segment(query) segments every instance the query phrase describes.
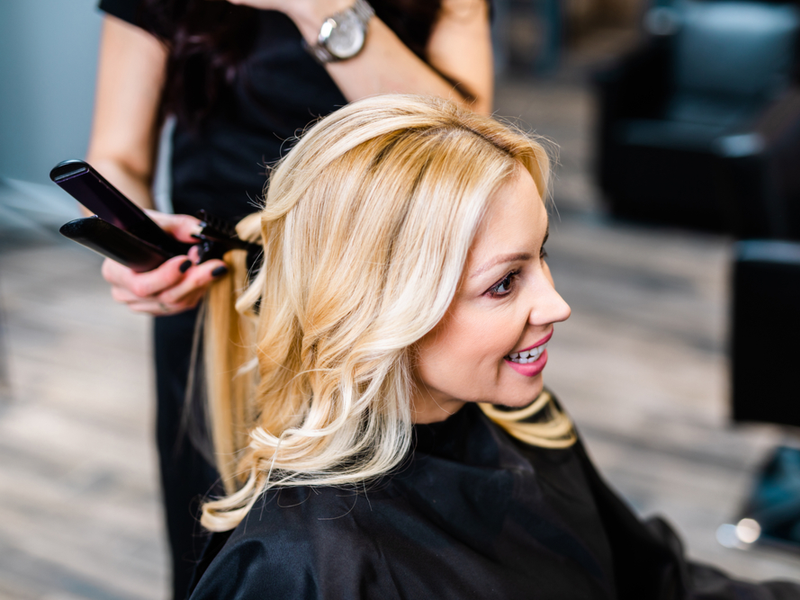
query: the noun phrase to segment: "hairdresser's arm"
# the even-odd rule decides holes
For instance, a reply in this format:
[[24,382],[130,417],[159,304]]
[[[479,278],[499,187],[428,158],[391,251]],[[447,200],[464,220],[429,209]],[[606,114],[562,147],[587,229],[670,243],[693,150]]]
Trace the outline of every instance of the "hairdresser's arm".
[[[158,133],[158,110],[167,57],[165,48],[157,39],[142,30],[112,16],[104,18],[99,61],[95,111],[87,161],[122,192],[143,208],[153,207],[151,189]],[[139,274],[109,259],[104,262],[102,272],[104,277],[111,285],[114,299],[129,306],[134,311],[160,315],[177,313],[195,306],[214,277],[224,274],[224,262],[216,260],[193,266],[186,261],[193,257],[177,256],[151,272]],[[190,234],[197,230],[198,219],[185,215],[167,215],[151,212],[151,216],[165,229],[179,240],[189,243],[194,241]]]
[[105,16],[103,25],[98,66],[94,117],[87,157],[87,161],[132,200],[144,208],[153,208],[151,189],[158,135],[158,107],[165,73],[167,49],[154,37],[143,30],[112,16]]
[[[361,53],[352,59],[326,65],[328,72],[349,101],[377,94],[395,92],[435,95],[464,102],[478,112],[487,114],[491,112],[493,89],[493,71],[488,6],[485,0],[442,0],[442,9],[432,31],[427,50],[428,57],[433,69],[419,58],[377,17],[371,18],[366,43]],[[332,14],[352,5],[354,0],[228,0],[234,3],[250,5],[258,8],[279,10],[287,14],[295,23],[308,43],[315,43],[322,23]],[[453,85],[439,73],[458,83],[462,91],[454,90]]]

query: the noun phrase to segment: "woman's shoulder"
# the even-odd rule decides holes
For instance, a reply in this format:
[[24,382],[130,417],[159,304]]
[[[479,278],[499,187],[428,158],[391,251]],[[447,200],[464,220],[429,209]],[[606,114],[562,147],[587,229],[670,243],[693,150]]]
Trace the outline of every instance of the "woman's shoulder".
[[[191,600],[218,598],[262,599],[267,589],[269,598],[296,599],[359,597],[365,584],[374,587],[370,595],[389,598],[395,597],[393,580],[383,564],[385,548],[379,547],[377,539],[393,539],[374,535],[376,530],[392,526],[384,518],[385,510],[373,510],[373,504],[391,499],[380,491],[373,493],[330,487],[295,487],[268,493],[251,509],[248,515],[233,531],[213,558],[204,557],[208,566],[200,576]],[[212,542],[210,552],[215,553]]]

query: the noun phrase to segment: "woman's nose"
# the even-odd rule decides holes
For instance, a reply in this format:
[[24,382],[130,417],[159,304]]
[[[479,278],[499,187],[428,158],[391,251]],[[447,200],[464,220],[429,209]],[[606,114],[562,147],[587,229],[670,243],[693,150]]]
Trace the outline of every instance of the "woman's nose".
[[558,322],[562,322],[568,319],[571,313],[570,307],[556,290],[551,277],[548,276],[546,282],[543,282],[538,294],[533,303],[530,314],[529,321],[532,325],[542,326]]

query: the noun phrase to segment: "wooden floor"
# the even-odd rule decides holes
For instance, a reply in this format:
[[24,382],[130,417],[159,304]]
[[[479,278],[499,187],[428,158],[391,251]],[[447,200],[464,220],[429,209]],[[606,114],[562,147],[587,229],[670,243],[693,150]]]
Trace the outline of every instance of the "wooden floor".
[[[757,465],[777,442],[799,443],[780,430],[765,426],[731,427],[727,417],[727,362],[725,357],[731,241],[725,238],[614,224],[607,219],[589,176],[591,95],[573,76],[543,82],[504,84],[497,93],[498,112],[555,139],[562,146],[549,253],[557,286],[574,311],[570,321],[556,328],[545,379],[575,418],[600,469],[640,514],[664,514],[683,535],[691,555],[746,578],[800,578],[800,556],[759,547],[746,551],[724,548],[715,541],[716,528],[734,518]],[[7,204],[13,215],[0,214],[0,301],[5,365],[10,383],[0,403],[0,599],[123,600],[166,598],[167,571],[152,439],[153,410],[148,321],[114,304],[98,272],[99,258],[52,235],[54,212],[37,220]],[[21,229],[9,226],[15,214],[24,227],[25,244],[15,243]]]

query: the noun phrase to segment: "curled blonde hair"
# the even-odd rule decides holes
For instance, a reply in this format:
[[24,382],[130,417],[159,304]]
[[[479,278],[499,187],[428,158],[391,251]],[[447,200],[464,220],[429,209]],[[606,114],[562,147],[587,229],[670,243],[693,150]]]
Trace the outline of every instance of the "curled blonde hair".
[[549,161],[543,146],[520,131],[441,99],[389,94],[352,103],[315,124],[272,171],[263,209],[238,225],[241,236],[263,243],[263,260],[255,280],[240,294],[233,310],[231,299],[245,279],[242,257],[228,257],[234,276],[213,290],[209,303],[205,341],[212,433],[219,468],[228,496],[204,504],[202,524],[217,532],[235,527],[265,489],[280,486],[354,484],[386,473],[399,463],[410,448],[413,346],[442,319],[456,293],[472,242],[491,195],[521,167],[531,174],[543,198],[548,193]]

